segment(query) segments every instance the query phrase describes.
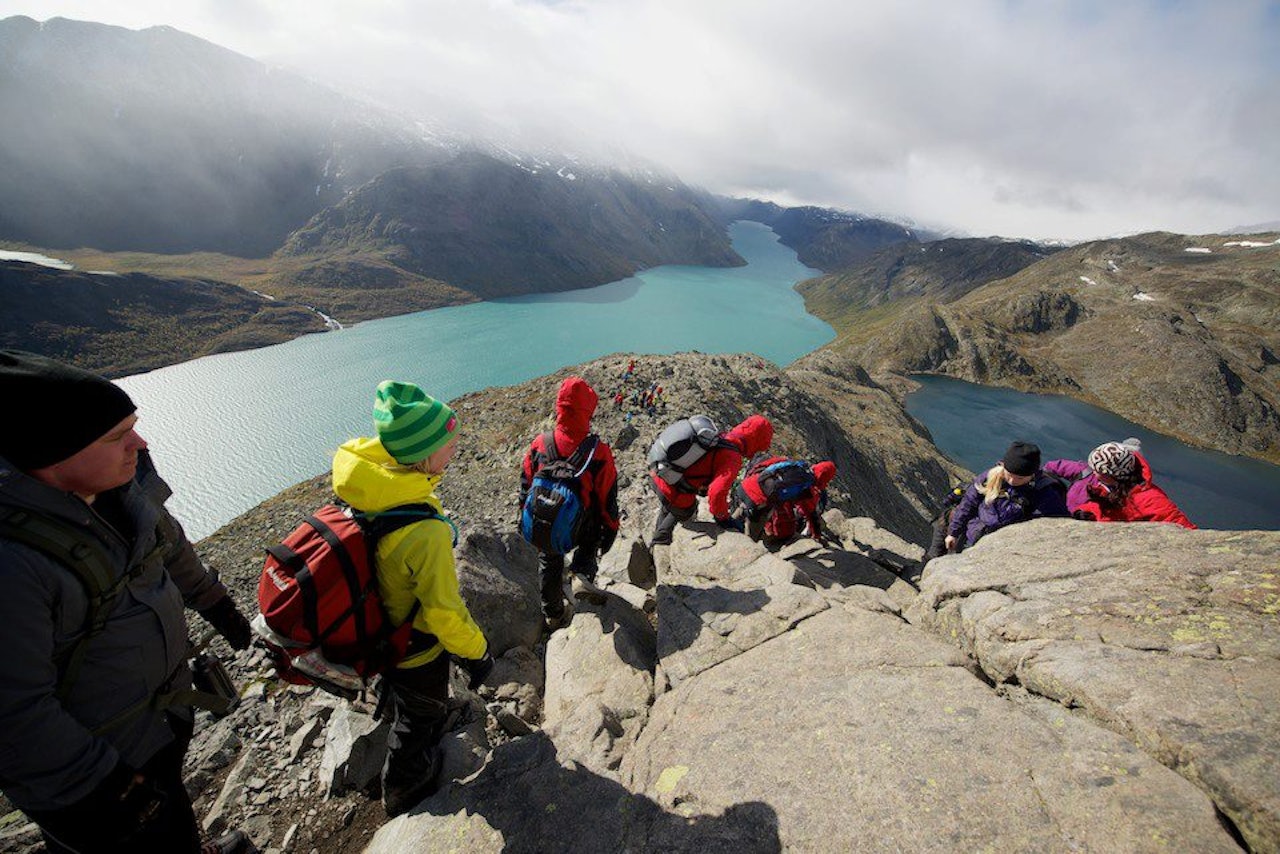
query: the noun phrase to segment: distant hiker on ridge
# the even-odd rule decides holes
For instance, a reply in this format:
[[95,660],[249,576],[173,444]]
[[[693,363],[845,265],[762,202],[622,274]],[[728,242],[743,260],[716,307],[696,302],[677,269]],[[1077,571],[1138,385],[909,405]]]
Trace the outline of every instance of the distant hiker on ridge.
[[1153,483],[1150,466],[1140,451],[1140,442],[1131,438],[1124,443],[1108,442],[1093,449],[1086,462],[1070,460],[1054,460],[1045,465],[1046,471],[1072,481],[1066,497],[1067,507],[1075,518],[1098,521],[1150,521],[1174,523],[1190,529],[1196,527],[1160,487]]
[[0,350],[0,394],[8,411],[0,423],[0,601],[5,606],[0,641],[0,784],[6,796],[39,826],[50,852],[236,852],[252,848],[247,835],[238,830],[203,845],[181,769],[194,729],[193,705],[220,698],[194,690],[184,606],[196,610],[238,651],[250,646],[251,628],[216,575],[205,568],[179,524],[163,506],[172,491],[158,475],[136,426],[135,405],[122,388],[92,373],[35,354]]
[[697,513],[697,497],[706,494],[714,520],[723,528],[742,531],[742,522],[730,517],[729,496],[744,460],[768,449],[773,437],[773,427],[768,419],[760,415],[752,415],[726,433],[721,434],[709,417],[697,416],[677,422],[666,429],[651,447],[648,458],[652,484],[659,497],[660,507],[651,541],[652,545],[670,545],[677,522],[691,520]]
[[444,519],[437,488],[456,450],[459,422],[453,410],[409,382],[384,381],[377,387],[373,411],[375,438],[355,438],[343,444],[334,455],[332,474],[334,493],[358,512],[379,513],[410,505],[430,505],[433,516],[396,529],[376,540],[376,568],[379,591],[388,616],[395,626],[412,620],[413,632],[405,657],[383,675],[382,688],[394,714],[382,776],[383,804],[389,817],[406,812],[435,791],[442,762],[441,742],[447,718],[451,656],[469,675],[469,687],[474,690],[483,682],[495,664],[487,641],[461,597],[454,563],[452,525]]
[[611,448],[589,429],[599,399],[587,381],[575,376],[563,381],[556,397],[556,428],[533,439],[522,462],[520,500],[522,533],[538,550],[543,617],[548,630],[553,631],[564,623],[566,616],[563,586],[566,554],[573,549],[570,565],[573,597],[602,604],[605,596],[595,585],[599,557],[607,553],[615,542],[619,525],[616,466]]
[[1069,515],[1061,482],[1040,470],[1041,452],[1038,446],[1024,442],[1014,442],[1007,449],[1000,462],[984,473],[968,487],[951,517],[945,542],[946,549],[951,552],[975,544],[982,536],[1007,525],[1039,517]]

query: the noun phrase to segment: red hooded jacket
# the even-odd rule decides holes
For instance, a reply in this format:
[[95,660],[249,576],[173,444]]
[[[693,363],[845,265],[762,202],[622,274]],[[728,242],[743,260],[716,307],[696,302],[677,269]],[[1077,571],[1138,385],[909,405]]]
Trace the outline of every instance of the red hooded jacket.
[[655,474],[651,475],[655,487],[666,502],[674,507],[682,509],[694,506],[697,495],[707,495],[712,516],[721,521],[729,516],[729,494],[745,460],[768,449],[773,437],[773,427],[768,418],[753,414],[722,436],[733,448],[717,448],[707,453],[684,472],[684,481],[697,493],[684,491],[667,483]]
[[[562,459],[570,457],[590,432],[590,423],[598,402],[597,394],[585,380],[572,375],[562,383],[556,399],[556,423],[553,433],[557,453]],[[598,440],[591,462],[582,476],[583,498],[587,508],[597,513],[605,529],[616,532],[620,524],[617,494],[617,470],[612,450],[604,441]],[[543,434],[539,434],[531,443],[523,460],[520,502],[522,507],[543,454]]]
[[1093,498],[1075,507],[1069,507],[1073,514],[1091,515],[1095,519],[1102,522],[1121,521],[1150,521],[1174,523],[1190,529],[1197,528],[1163,490],[1152,482],[1149,464],[1141,454],[1135,453],[1140,472],[1140,481],[1129,490],[1120,504],[1105,504]]

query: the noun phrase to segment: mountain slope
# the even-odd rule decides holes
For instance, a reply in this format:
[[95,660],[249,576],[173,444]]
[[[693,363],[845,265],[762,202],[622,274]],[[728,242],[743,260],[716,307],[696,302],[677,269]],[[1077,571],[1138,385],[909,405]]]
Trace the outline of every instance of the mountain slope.
[[760,222],[774,229],[783,244],[796,250],[800,260],[807,265],[828,272],[837,271],[864,261],[877,251],[901,242],[917,243],[920,237],[910,229],[896,223],[830,209],[809,206],[784,208],[772,203],[751,199],[719,198],[719,205],[723,216],[728,220],[745,219]]
[[947,239],[926,244],[898,243],[880,250],[864,260],[835,274],[809,280],[797,286],[810,312],[825,319],[839,332],[873,320],[878,309],[911,300],[947,303],[989,282],[1007,277],[1051,254],[1053,250],[1032,243],[985,239]]
[[613,171],[528,168],[472,151],[435,166],[389,170],[320,214],[291,236],[279,254],[286,257],[326,256],[350,252],[374,252],[406,271],[447,282],[482,298],[579,288],[621,279],[647,267],[674,263],[730,266],[743,264],[703,196],[672,179],[653,181]]
[[0,124],[0,237],[58,249],[82,246],[164,252],[204,249],[242,255],[266,255],[318,210],[392,165],[437,159],[445,149],[428,133],[406,121],[166,26],[138,31],[58,18],[42,23],[21,16],[0,20],[0,113],[11,118]]
[[1034,391],[1064,393],[1104,407],[1131,420],[1194,444],[1280,463],[1280,244],[1273,235],[1249,240],[1220,236],[1194,237],[1159,233],[1086,244],[1063,250],[1007,278],[987,284],[946,305],[904,300],[886,305],[869,321],[848,326],[834,345],[866,364],[872,373],[925,371]]
[[136,273],[121,275],[58,270],[22,262],[0,262],[0,291],[5,309],[0,315],[0,346],[40,352],[113,377],[130,374],[213,353],[264,346],[326,329],[318,315],[300,306],[274,301],[244,289],[216,281],[181,278],[160,278]]

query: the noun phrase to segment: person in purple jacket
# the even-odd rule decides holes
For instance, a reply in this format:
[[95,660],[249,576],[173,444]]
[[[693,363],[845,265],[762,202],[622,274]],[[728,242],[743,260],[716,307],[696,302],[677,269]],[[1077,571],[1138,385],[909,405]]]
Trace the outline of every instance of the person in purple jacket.
[[1017,441],[1011,444],[1000,461],[970,485],[950,518],[945,543],[948,552],[973,545],[984,535],[1004,526],[1038,517],[1069,516],[1061,481],[1040,470],[1041,451],[1035,444]]

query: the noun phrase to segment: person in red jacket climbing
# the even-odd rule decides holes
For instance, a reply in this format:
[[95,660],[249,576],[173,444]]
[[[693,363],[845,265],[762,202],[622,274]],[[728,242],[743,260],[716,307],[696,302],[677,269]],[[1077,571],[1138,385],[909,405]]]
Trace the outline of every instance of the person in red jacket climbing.
[[1146,459],[1137,449],[1136,439],[1123,442],[1107,442],[1097,447],[1090,453],[1086,462],[1070,460],[1054,460],[1044,466],[1046,471],[1072,482],[1066,496],[1068,509],[1075,518],[1098,521],[1152,521],[1173,523],[1192,530],[1196,527],[1163,490],[1152,482],[1152,472]]
[[810,467],[806,462],[775,456],[753,460],[746,475],[735,491],[735,500],[746,521],[747,533],[754,541],[763,538],[769,543],[785,543],[807,530],[808,536],[821,542],[826,541],[821,515],[826,503],[826,489],[836,474],[835,463],[822,461]]
[[[767,450],[772,441],[773,429],[771,422],[762,415],[752,415],[724,434],[714,434],[691,446],[704,446],[704,452],[695,460],[671,476],[672,482],[662,475],[673,470],[664,459],[665,470],[654,462],[658,457],[666,455],[667,449],[659,449],[663,441],[662,436],[650,452],[651,480],[661,502],[651,543],[655,545],[670,545],[677,522],[691,520],[697,513],[697,497],[707,495],[710,510],[715,520],[723,528],[742,531],[742,522],[730,516],[729,496],[744,460]],[[704,421],[704,432],[714,432],[714,424],[704,416],[697,416],[687,422]],[[677,422],[663,436],[681,424]]]
[[[617,469],[611,448],[591,432],[591,420],[598,402],[597,394],[584,379],[572,375],[562,383],[556,399],[556,422],[554,430],[534,437],[523,460],[520,499],[523,509],[538,472],[550,460],[546,440],[554,441],[554,458],[574,463],[578,491],[583,503],[583,517],[569,566],[573,576],[571,588],[574,598],[603,603],[604,595],[595,584],[599,556],[603,556],[613,546],[619,527]],[[566,614],[563,586],[566,555],[539,550],[538,558],[541,581],[542,608],[547,629],[553,630],[563,624]]]

